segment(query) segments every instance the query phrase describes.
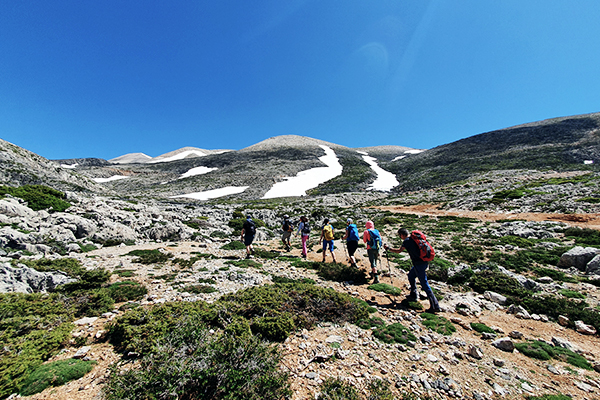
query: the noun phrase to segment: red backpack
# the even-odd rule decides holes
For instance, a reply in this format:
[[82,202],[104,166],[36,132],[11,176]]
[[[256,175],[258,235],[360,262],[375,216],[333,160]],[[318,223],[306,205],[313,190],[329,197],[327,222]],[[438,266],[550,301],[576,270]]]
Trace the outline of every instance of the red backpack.
[[418,230],[411,231],[410,238],[415,241],[418,246],[420,253],[420,258],[424,261],[428,262],[433,260],[435,256],[435,252],[433,248],[427,240],[424,234]]

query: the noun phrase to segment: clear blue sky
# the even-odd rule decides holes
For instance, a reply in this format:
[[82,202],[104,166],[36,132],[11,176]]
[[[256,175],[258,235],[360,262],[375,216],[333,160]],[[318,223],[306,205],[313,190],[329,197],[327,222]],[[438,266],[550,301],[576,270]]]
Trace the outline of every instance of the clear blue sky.
[[0,138],[52,159],[86,157],[111,158],[138,151],[155,156],[186,146],[213,149],[239,149],[276,135],[293,134],[313,137],[352,147],[388,145],[430,148],[480,133],[542,119],[600,111],[600,2],[596,0],[559,1],[547,0],[384,0],[356,1],[352,0],[160,1],[4,0],[0,2]]

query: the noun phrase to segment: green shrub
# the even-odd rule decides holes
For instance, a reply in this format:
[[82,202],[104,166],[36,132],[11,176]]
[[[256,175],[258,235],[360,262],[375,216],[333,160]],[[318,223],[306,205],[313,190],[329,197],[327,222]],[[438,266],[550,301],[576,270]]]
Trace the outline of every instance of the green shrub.
[[526,342],[515,344],[515,348],[528,357],[544,360],[548,360],[552,358],[557,359],[583,369],[589,370],[593,369],[589,362],[582,356],[566,348],[550,345],[544,342],[538,341],[530,341]]
[[277,400],[291,396],[287,374],[279,370],[278,366],[281,357],[276,347],[267,344],[254,337],[213,333],[203,326],[204,320],[190,316],[183,319],[171,330],[157,338],[156,351],[141,358],[139,368],[130,368],[125,364],[116,364],[112,369],[110,377],[104,390],[107,400],[128,399],[156,399],[177,397],[183,399],[270,399]]
[[280,252],[274,251],[273,250],[269,251],[259,248],[255,247],[254,250],[254,255],[257,257],[265,259],[274,259],[280,256],[281,254]]
[[497,332],[483,323],[474,323],[476,322],[470,324],[470,325],[472,329],[479,333],[490,333],[494,334]]
[[562,289],[558,292],[565,297],[570,298],[581,299],[585,299],[586,295],[578,291],[563,289]]
[[296,260],[291,263],[296,267],[301,268],[312,269],[316,270],[318,275],[323,279],[326,280],[338,282],[353,282],[356,284],[363,284],[367,282],[366,275],[364,270],[358,269],[342,263],[326,263],[298,260]]
[[42,365],[33,371],[25,380],[19,394],[23,396],[29,396],[41,392],[49,386],[60,386],[66,383],[80,378],[92,370],[95,361],[85,361],[74,359],[65,359]]
[[437,333],[444,335],[452,335],[456,330],[455,326],[448,320],[444,317],[429,313],[421,313],[421,316],[424,320],[423,325]]
[[572,400],[572,397],[565,395],[561,394],[555,395],[545,394],[547,395],[535,396],[526,396],[526,400]]
[[395,400],[396,397],[390,388],[390,384],[386,380],[378,379],[372,379],[368,381],[367,387],[368,395],[366,399],[369,400]]
[[454,265],[449,261],[436,257],[433,261],[429,263],[429,267],[427,273],[428,279],[443,282],[448,282],[448,273],[449,269]]
[[564,231],[564,235],[568,237],[574,237],[576,245],[600,246],[600,231],[592,229],[586,228],[583,229],[575,227],[571,227]]
[[57,290],[66,293],[70,293],[85,290],[91,290],[101,288],[110,279],[111,273],[103,268],[97,268],[99,269],[88,270],[82,269],[79,274],[79,281],[68,283],[60,286]]
[[135,301],[140,299],[148,293],[146,287],[137,282],[131,281],[123,281],[114,283],[108,287],[108,291],[115,302]]
[[368,286],[368,290],[373,290],[378,292],[382,292],[392,296],[397,296],[402,295],[403,291],[403,290],[394,286],[388,284],[382,283],[377,283],[379,284],[375,284]]
[[233,265],[240,268],[250,268],[248,267],[260,269],[263,265],[251,259],[244,259],[242,260],[230,260],[225,262],[225,264],[228,264]]
[[218,290],[211,286],[207,285],[191,285],[184,287],[183,290],[184,291],[195,294],[207,294],[217,292],[217,291]]
[[371,317],[367,319],[362,319],[356,322],[357,326],[363,329],[369,329],[373,327],[379,327],[384,326],[386,325],[384,320],[378,317]]
[[522,297],[528,292],[525,290],[516,279],[504,274],[497,270],[483,270],[476,273],[471,277],[469,285],[475,292],[482,294],[486,291],[493,291],[504,295],[508,295]]
[[588,309],[588,305],[585,301],[568,299],[564,297],[548,295],[542,296],[528,296],[520,299],[520,303],[529,313],[544,314],[557,319],[559,315],[565,315],[570,319],[569,326],[574,327],[574,321],[580,320],[600,331],[600,313]]
[[273,315],[255,318],[251,326],[252,332],[261,336],[267,340],[281,342],[285,340],[296,327],[295,325],[293,316],[289,313],[285,312],[283,313],[273,312]]
[[388,325],[377,328],[373,331],[373,336],[386,343],[398,343],[405,344],[409,341],[416,341],[416,337],[406,328],[402,324],[398,323]]
[[135,263],[147,264],[164,263],[174,256],[169,253],[164,253],[157,249],[153,249],[151,250],[134,250],[126,254],[132,256],[139,257],[132,260]]
[[75,315],[78,317],[90,317],[99,316],[104,313],[114,310],[114,301],[109,291],[105,288],[90,290],[82,292],[79,292],[76,298],[76,307]]
[[221,245],[221,249],[226,250],[242,250],[246,248],[246,247],[243,242],[239,241],[232,241],[228,243],[222,246]]
[[532,240],[512,235],[508,235],[500,238],[499,237],[499,242],[503,245],[511,245],[523,248],[530,248],[534,246],[535,244]]
[[320,386],[321,393],[320,394],[319,399],[328,400],[361,400],[359,393],[351,384],[345,382],[340,379],[336,378],[327,378]]
[[462,285],[466,283],[471,279],[474,274],[474,271],[470,268],[465,268],[460,271],[449,277],[448,278],[447,283],[453,285]]
[[72,205],[63,199],[67,198],[64,193],[46,186],[38,185],[25,185],[18,187],[0,186],[0,197],[9,194],[12,196],[21,198],[27,202],[29,208],[35,211],[44,210],[48,209],[54,212],[63,212]]
[[272,278],[273,283],[299,283],[310,284],[314,284],[316,283],[313,279],[307,278],[295,279],[279,276],[274,275],[270,278]]

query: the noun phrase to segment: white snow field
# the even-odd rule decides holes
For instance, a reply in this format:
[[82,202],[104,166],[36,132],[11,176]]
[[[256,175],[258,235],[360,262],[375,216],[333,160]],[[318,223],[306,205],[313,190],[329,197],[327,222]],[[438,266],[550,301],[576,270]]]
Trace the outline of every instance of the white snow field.
[[367,155],[363,155],[362,157],[364,161],[368,163],[371,167],[371,169],[377,173],[377,177],[375,181],[369,186],[368,190],[385,191],[389,191],[393,188],[399,185],[399,183],[394,174],[390,172],[385,170],[378,165],[375,158]]
[[314,168],[299,172],[295,177],[284,177],[285,180],[274,184],[271,188],[262,198],[264,199],[293,196],[305,196],[307,190],[314,188],[323,183],[342,174],[342,167],[335,153],[330,147],[323,145],[318,145],[325,151],[325,155],[318,158],[327,166]]
[[199,200],[207,200],[234,194],[238,194],[244,192],[249,186],[236,187],[234,186],[229,186],[227,187],[200,192],[191,193],[182,195],[172,196],[169,198],[179,198],[181,197],[194,199]]
[[104,183],[117,180],[126,179],[130,177],[128,176],[119,175],[115,175],[108,178],[93,178],[94,181],[98,183]]
[[203,166],[198,166],[200,167],[196,167],[189,170],[185,173],[181,175],[182,176],[178,179],[181,179],[198,175],[202,175],[218,169],[219,168],[211,168]]
[[167,162],[184,159],[185,158],[190,155],[195,155],[199,157],[202,157],[207,155],[207,154],[198,150],[187,150],[174,155],[169,157],[154,159],[148,162],[150,163],[154,163]]

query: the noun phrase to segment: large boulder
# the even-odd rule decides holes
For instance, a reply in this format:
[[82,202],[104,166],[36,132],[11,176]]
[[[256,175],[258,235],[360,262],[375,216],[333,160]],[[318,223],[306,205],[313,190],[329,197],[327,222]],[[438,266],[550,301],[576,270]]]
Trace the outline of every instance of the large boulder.
[[65,213],[52,214],[51,219],[52,223],[56,225],[60,225],[66,229],[70,230],[77,239],[80,239],[90,237],[96,232],[98,228],[95,222],[87,218],[76,215]]
[[580,246],[576,246],[562,255],[558,263],[558,267],[565,268],[575,267],[581,271],[586,271],[586,265],[595,257],[600,253],[600,249],[589,247],[584,248]]
[[15,292],[28,293],[52,291],[59,285],[75,281],[75,279],[70,278],[65,274],[61,272],[40,272],[34,269],[24,266],[20,266],[16,268],[12,267],[7,262],[0,265],[0,293]]
[[0,200],[0,214],[2,214],[11,217],[18,217],[33,218],[37,213],[28,207],[21,204],[15,199],[8,198]]
[[591,275],[600,275],[600,254],[597,254],[586,266],[586,274]]
[[35,241],[31,234],[21,232],[10,227],[7,226],[0,228],[0,247],[5,248],[10,248],[21,249],[25,244],[32,243]]
[[131,228],[120,223],[116,222],[109,222],[104,223],[104,224],[93,236],[93,240],[106,241],[111,240],[125,242],[133,242],[137,239],[137,235],[135,231]]

